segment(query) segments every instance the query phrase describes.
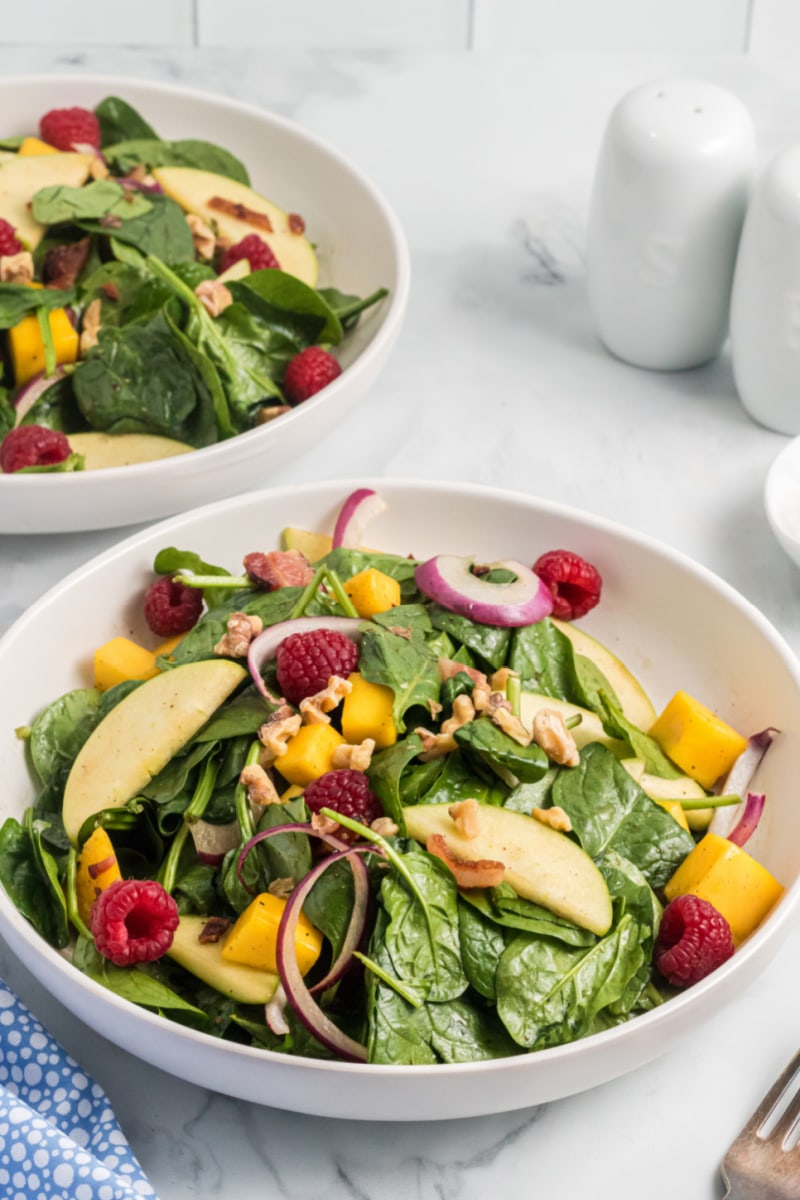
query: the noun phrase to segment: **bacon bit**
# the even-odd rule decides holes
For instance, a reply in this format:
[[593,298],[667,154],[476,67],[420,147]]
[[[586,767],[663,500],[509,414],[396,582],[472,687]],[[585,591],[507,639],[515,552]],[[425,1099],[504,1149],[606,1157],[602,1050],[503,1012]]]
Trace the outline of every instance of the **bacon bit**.
[[441,680],[445,681],[460,673],[466,673],[473,682],[477,685],[488,686],[488,680],[486,675],[478,670],[469,666],[441,656],[438,660],[438,667]]
[[571,732],[567,729],[563,715],[557,709],[542,709],[535,713],[531,738],[544,750],[549,759],[560,765],[575,767],[579,764],[580,759],[576,744]]
[[100,285],[100,289],[108,300],[112,302],[118,302],[120,298],[120,293],[116,284],[111,281],[109,281]]
[[429,853],[443,861],[454,876],[459,887],[464,889],[496,887],[503,882],[505,875],[505,865],[500,861],[484,859],[478,860],[461,860],[452,853],[442,834],[432,834],[428,839],[426,848]]
[[288,228],[291,233],[298,235],[304,233],[306,227],[304,219],[301,215],[294,213],[288,213]]
[[117,229],[121,227],[123,223],[121,218],[113,214],[108,214],[102,217],[98,222],[101,227],[109,229]]
[[236,658],[241,658],[247,655],[251,641],[263,631],[263,621],[256,615],[251,616],[242,612],[234,612],[227,619],[227,632],[214,647],[214,653],[218,655]]
[[269,893],[281,899],[287,899],[291,894],[294,889],[294,880],[290,877],[281,877],[270,882],[267,889]]
[[289,551],[251,552],[244,556],[243,565],[250,581],[263,590],[271,591],[289,586],[305,586],[310,583],[314,573],[306,557],[301,551],[294,549]]
[[88,865],[88,876],[93,880],[114,866],[117,860],[115,855],[111,855],[98,862]]
[[42,276],[46,287],[61,290],[67,290],[73,286],[88,258],[90,247],[90,239],[88,236],[76,242],[52,247],[45,256],[42,268]]
[[330,718],[327,714],[335,709],[352,690],[352,683],[348,680],[337,675],[331,675],[328,681],[327,687],[319,692],[300,701],[299,707],[304,725],[330,724]]
[[229,919],[218,917],[209,917],[198,936],[198,941],[202,944],[209,944],[218,943],[222,937],[232,925]]
[[479,803],[473,797],[449,806],[448,812],[459,832],[466,838],[471,840],[477,836],[480,831]]
[[248,764],[242,770],[239,777],[240,784],[247,789],[248,797],[251,803],[260,807],[267,807],[274,804],[280,804],[281,800],[272,780],[260,764]]
[[249,208],[243,204],[231,201],[220,196],[212,196],[208,202],[208,207],[216,211],[222,212],[246,223],[269,232],[273,232],[273,227],[268,215]]
[[533,807],[531,811],[531,816],[542,823],[549,826],[555,830],[562,832],[570,832],[572,829],[571,821],[567,813],[560,806],[554,806],[550,808]]
[[266,405],[259,409],[253,419],[255,425],[260,425],[265,424],[286,413],[292,410],[290,405]]

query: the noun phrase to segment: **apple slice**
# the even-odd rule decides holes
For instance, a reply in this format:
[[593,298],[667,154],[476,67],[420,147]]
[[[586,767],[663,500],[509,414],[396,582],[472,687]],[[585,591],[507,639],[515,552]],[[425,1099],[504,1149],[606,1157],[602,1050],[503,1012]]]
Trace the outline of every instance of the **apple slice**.
[[591,660],[607,679],[618,699],[626,718],[646,733],[656,719],[656,710],[641,685],[621,660],[599,641],[571,623],[551,618],[552,623],[571,641],[575,652]]
[[332,551],[332,538],[328,535],[293,527],[287,527],[283,529],[281,537],[284,548],[290,550],[294,549],[300,551],[310,563],[316,563]]
[[440,833],[452,855],[464,861],[491,860],[502,863],[505,868],[504,880],[520,895],[599,935],[606,934],[612,923],[612,905],[605,880],[589,855],[568,837],[530,816],[490,805],[480,805],[478,815],[478,831],[475,837],[466,837],[455,824],[445,804],[405,806],[403,814],[408,835],[424,845],[432,835]]
[[295,232],[288,214],[246,185],[217,174],[196,168],[182,167],[160,167],[153,169],[152,174],[167,195],[177,202],[184,211],[197,215],[218,232],[220,237],[234,245],[250,234],[256,234],[270,246],[282,270],[297,277],[311,287],[317,285],[318,265],[314,250],[300,228]]
[[561,713],[566,722],[580,715],[581,721],[570,730],[576,745],[580,749],[593,742],[599,742],[606,746],[618,757],[623,757],[631,752],[626,742],[612,737],[607,734],[598,716],[594,713],[577,705],[538,693],[522,692],[520,699],[520,718],[526,729],[532,730],[534,717],[540,710],[549,709]]
[[44,235],[46,227],[34,219],[31,212],[31,202],[36,192],[45,187],[60,185],[70,187],[80,187],[88,178],[93,155],[68,151],[39,156],[17,156],[0,162],[0,218],[7,220],[15,229],[17,236],[32,250],[36,248]]
[[173,937],[173,943],[166,954],[188,971],[234,1001],[254,1005],[265,1005],[273,996],[279,981],[277,975],[265,970],[231,962],[222,957],[223,941],[202,943],[199,939],[208,917],[187,914],[182,916]]
[[68,435],[68,440],[72,451],[85,457],[85,469],[91,470],[129,465],[162,459],[183,454],[192,450],[192,446],[170,438],[150,434],[136,433],[112,435],[98,430]]
[[120,701],[93,731],[75,759],[64,790],[62,813],[65,829],[70,840],[75,844],[84,820],[105,809],[119,807],[138,794],[200,728],[248,674],[242,665],[220,658],[186,664],[157,675],[141,685]]

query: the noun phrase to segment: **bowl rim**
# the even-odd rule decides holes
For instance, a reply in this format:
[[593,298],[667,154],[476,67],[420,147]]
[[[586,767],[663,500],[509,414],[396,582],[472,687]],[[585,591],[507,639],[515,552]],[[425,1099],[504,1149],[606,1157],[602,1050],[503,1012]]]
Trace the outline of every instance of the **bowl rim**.
[[[359,166],[332,144],[287,117],[251,103],[195,87],[132,76],[111,76],[99,73],[39,73],[0,78],[0,95],[23,86],[73,88],[78,85],[124,96],[126,87],[153,92],[154,96],[170,94],[192,102],[207,102],[232,113],[257,119],[287,133],[333,163],[350,176],[370,199],[385,224],[396,269],[396,280],[385,300],[386,310],[380,325],[362,352],[324,390],[285,413],[281,419],[284,428],[298,420],[301,414],[312,413],[322,404],[333,402],[371,369],[373,359],[394,340],[407,308],[410,289],[410,253],[405,233],[391,203]],[[229,438],[172,458],[70,473],[68,486],[86,493],[86,503],[91,503],[94,492],[105,487],[110,476],[146,486],[154,473],[158,479],[168,461],[171,478],[178,482],[195,474],[200,463],[201,467],[212,471],[243,452],[255,457],[263,441],[270,436],[270,422]],[[0,475],[0,488],[6,492],[3,502],[24,504],[24,496],[34,489],[39,496],[63,488],[64,475],[56,473],[33,476],[18,474]]]
[[[34,602],[0,638],[0,663],[7,644],[22,636],[59,594],[81,579],[130,554],[156,537],[168,539],[183,523],[266,503],[278,506],[296,496],[344,497],[358,486],[402,492],[427,491],[454,501],[465,496],[519,506],[576,522],[654,553],[700,580],[748,618],[779,655],[800,687],[800,661],[784,638],[755,605],[714,572],[681,551],[621,523],[568,505],[519,491],[487,485],[403,477],[357,477],[267,488],[217,501],[159,521],[127,537],[75,569]],[[759,928],[728,961],[703,980],[654,1009],[620,1025],[579,1040],[525,1054],[482,1061],[412,1065],[353,1063],[293,1056],[257,1047],[225,1042],[187,1026],[169,1022],[179,1039],[189,1046],[221,1045],[240,1062],[297,1066],[310,1073],[343,1072],[346,1076],[397,1079],[410,1077],[438,1079],[451,1076],[526,1071],[561,1062],[569,1063],[592,1047],[613,1048],[618,1041],[630,1038],[630,1030],[665,1029],[679,1023],[684,1010],[714,1006],[710,993],[726,994],[735,976],[747,981],[759,960],[765,962],[779,946],[800,903],[800,875]],[[40,937],[0,886],[0,913],[33,952],[43,956],[50,972],[62,976],[130,1018],[144,1022],[143,1028],[163,1032],[166,1019],[121,998],[72,967],[68,960]]]

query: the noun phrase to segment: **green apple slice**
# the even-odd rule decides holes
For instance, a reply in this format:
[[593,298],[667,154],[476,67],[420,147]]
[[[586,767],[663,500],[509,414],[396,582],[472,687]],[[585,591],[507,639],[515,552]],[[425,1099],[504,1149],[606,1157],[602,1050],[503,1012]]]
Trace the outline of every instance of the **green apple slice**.
[[170,438],[155,435],[136,433],[112,435],[98,430],[68,435],[68,441],[73,452],[83,455],[85,460],[85,469],[90,470],[123,466],[164,459],[192,451],[192,446]]
[[612,905],[605,880],[589,855],[568,837],[530,816],[490,805],[480,805],[478,834],[470,839],[461,832],[449,814],[447,804],[408,806],[403,811],[407,833],[424,846],[432,834],[440,834],[452,854],[463,861],[490,860],[501,862],[505,868],[504,881],[510,884],[518,894],[599,935],[605,934],[612,924]]
[[93,155],[68,151],[37,156],[17,156],[0,162],[0,218],[7,220],[15,229],[17,236],[32,250],[36,248],[44,235],[46,227],[32,217],[31,202],[36,192],[45,187],[60,185],[70,187],[80,187],[88,178]]
[[263,1005],[271,999],[279,982],[278,977],[273,973],[246,965],[229,962],[222,957],[223,941],[202,943],[199,939],[208,917],[187,914],[182,916],[167,955],[194,975],[234,1001],[246,1004]]
[[248,186],[212,172],[188,167],[160,167],[153,169],[152,174],[167,195],[177,202],[185,212],[197,215],[218,232],[219,236],[233,244],[254,233],[270,246],[282,270],[297,277],[311,287],[317,285],[318,265],[314,250],[302,231],[293,232],[288,214]]
[[71,841],[75,844],[84,821],[101,810],[122,806],[139,793],[201,727],[248,674],[239,663],[220,658],[183,665],[155,676],[127,695],[96,727],[76,757],[65,786],[62,812],[65,829]]
[[621,660],[596,639],[571,623],[551,618],[553,624],[571,641],[575,652],[591,660],[607,679],[619,701],[626,718],[646,733],[655,721],[657,715],[654,707],[641,685]]

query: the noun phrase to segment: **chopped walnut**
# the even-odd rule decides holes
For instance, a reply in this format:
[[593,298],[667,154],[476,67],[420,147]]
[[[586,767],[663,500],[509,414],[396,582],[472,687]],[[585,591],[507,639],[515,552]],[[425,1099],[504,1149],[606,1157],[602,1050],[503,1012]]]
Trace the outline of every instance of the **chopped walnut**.
[[260,757],[261,766],[267,766],[286,753],[286,742],[297,733],[301,726],[302,722],[300,715],[293,712],[288,706],[284,706],[272,714],[266,723],[260,727],[258,736],[263,747]]
[[524,726],[518,717],[514,716],[508,707],[499,705],[489,708],[489,715],[493,723],[520,745],[527,746],[532,742],[533,736]]
[[291,405],[265,405],[258,409],[253,419],[254,425],[260,425],[265,424],[291,411]]
[[478,686],[487,685],[488,681],[486,675],[478,670],[467,665],[441,656],[438,660],[438,667],[441,680],[445,681],[459,673],[466,673],[473,682]]
[[194,292],[200,302],[212,318],[216,317],[233,303],[233,298],[229,289],[217,280],[204,280],[195,287]]
[[239,612],[234,612],[229,617],[227,623],[227,632],[214,647],[214,654],[235,658],[241,658],[247,655],[251,641],[263,631],[263,623],[260,617]]
[[352,682],[342,677],[333,674],[329,678],[327,687],[319,692],[302,700],[299,705],[300,712],[304,724],[313,725],[330,723],[330,718],[327,714],[337,707],[341,702],[352,690]]
[[281,803],[280,797],[272,780],[263,767],[258,764],[248,764],[242,770],[239,777],[240,783],[246,788],[251,804],[263,807]]
[[291,894],[294,889],[294,880],[290,877],[283,877],[271,881],[267,889],[269,893],[281,899],[287,899]]
[[541,709],[534,715],[532,738],[544,751],[550,759],[559,765],[574,767],[578,765],[580,760],[575,740],[566,726],[563,715],[557,709]]
[[364,772],[369,768],[376,744],[374,739],[368,737],[359,744],[341,744],[335,747],[332,755],[331,764],[334,769],[347,769],[360,772]]
[[217,943],[230,927],[231,923],[228,919],[219,916],[208,918],[198,936],[198,941],[202,944]]
[[98,298],[91,301],[84,312],[81,324],[81,331],[79,345],[81,357],[97,345],[99,332],[101,327],[102,301]]
[[429,853],[442,860],[454,876],[458,886],[462,888],[495,887],[502,883],[505,876],[505,866],[501,861],[487,859],[473,860],[463,860],[454,855],[441,834],[433,834],[428,839],[426,847]]
[[436,718],[443,710],[443,705],[439,702],[430,698],[426,703],[432,718]]
[[384,816],[375,819],[370,825],[370,829],[382,837],[392,837],[397,835],[399,831],[399,826],[389,817]]
[[195,250],[201,259],[209,260],[213,258],[216,250],[216,237],[214,232],[202,218],[195,214],[187,214],[186,221],[192,235]]
[[452,716],[442,723],[440,731],[444,734],[454,734],[456,730],[473,721],[475,717],[475,709],[470,696],[466,694],[461,694],[455,697],[452,707]]
[[493,673],[489,680],[492,691],[497,692],[505,692],[509,678],[519,678],[519,674],[508,667],[504,666]]
[[34,279],[33,257],[29,251],[20,251],[19,253],[0,257],[0,283],[27,284]]
[[500,693],[492,693],[487,681],[485,684],[477,684],[473,690],[471,696],[474,707],[477,713],[486,712],[490,706],[492,696]]
[[467,839],[474,839],[480,831],[479,804],[473,797],[449,806],[448,812],[459,832]]
[[559,805],[548,808],[534,807],[531,811],[531,816],[542,823],[558,831],[569,832],[572,830],[571,820],[566,812]]
[[427,762],[450,753],[456,749],[456,743],[452,733],[448,734],[441,733],[436,734],[422,727],[416,727],[413,732],[421,738],[423,745],[423,750],[419,756],[420,761]]
[[336,834],[341,832],[341,828],[338,823],[331,818],[322,815],[318,813],[313,813],[311,819],[311,827],[315,832],[325,834]]

